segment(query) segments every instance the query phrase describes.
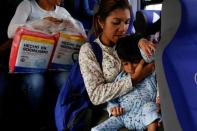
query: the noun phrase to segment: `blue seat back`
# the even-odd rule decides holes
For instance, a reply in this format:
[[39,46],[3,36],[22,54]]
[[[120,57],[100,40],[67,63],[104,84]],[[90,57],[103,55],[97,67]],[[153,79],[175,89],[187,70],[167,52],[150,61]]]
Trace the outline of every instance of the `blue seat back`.
[[[166,0],[163,5],[162,14],[161,18],[163,23],[161,29],[162,32],[161,37],[161,42],[159,45],[157,64],[158,70],[159,85],[161,97],[163,117],[164,117],[164,130],[174,130],[193,131],[197,130],[197,103],[196,105],[197,95],[196,96],[197,88],[196,78],[197,68],[197,23],[197,16],[195,7],[197,6],[197,1],[189,0]],[[162,73],[160,69],[164,69]],[[169,101],[165,100],[166,97]],[[172,6],[176,4],[178,6]],[[165,89],[167,87],[168,91]],[[171,97],[171,100],[168,98]]]
[[63,4],[64,6],[69,12],[73,17],[81,22],[82,22],[83,25],[86,31],[90,30],[91,26],[92,26],[93,16],[93,11],[94,7],[97,3],[98,0],[64,0]]

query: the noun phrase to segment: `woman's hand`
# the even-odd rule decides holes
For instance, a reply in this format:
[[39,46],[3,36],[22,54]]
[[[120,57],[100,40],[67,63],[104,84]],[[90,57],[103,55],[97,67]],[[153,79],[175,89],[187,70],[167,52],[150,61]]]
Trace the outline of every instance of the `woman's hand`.
[[148,39],[140,39],[138,43],[138,46],[143,50],[146,55],[146,56],[151,57],[155,51],[156,47],[156,45],[152,43],[153,42],[146,40]]
[[123,108],[121,107],[113,107],[109,110],[111,110],[111,114],[114,116],[119,116],[123,114],[124,112]]
[[48,20],[56,24],[60,24],[64,21],[62,19],[58,19],[53,17],[46,17],[42,19]]

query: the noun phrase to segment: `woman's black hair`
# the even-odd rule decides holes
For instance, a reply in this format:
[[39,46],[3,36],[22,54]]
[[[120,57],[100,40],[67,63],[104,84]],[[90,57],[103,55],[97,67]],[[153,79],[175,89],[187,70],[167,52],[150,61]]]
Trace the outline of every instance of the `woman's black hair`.
[[133,34],[126,36],[122,37],[117,41],[116,48],[117,53],[120,59],[125,60],[123,61],[128,61],[133,63],[134,62],[137,60],[141,60],[142,58],[138,45],[139,40],[143,37],[142,36],[134,34]]
[[102,33],[102,29],[99,24],[98,22],[98,18],[99,19],[103,21],[110,15],[110,13],[116,9],[129,9],[131,12],[131,6],[129,4],[128,0],[101,0],[98,7],[95,12],[93,19],[94,32],[96,36],[100,35]]

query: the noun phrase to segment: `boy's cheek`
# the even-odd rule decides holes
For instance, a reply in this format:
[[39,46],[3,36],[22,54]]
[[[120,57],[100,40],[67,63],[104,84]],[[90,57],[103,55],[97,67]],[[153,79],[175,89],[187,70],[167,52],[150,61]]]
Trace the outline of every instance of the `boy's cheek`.
[[133,69],[126,68],[125,71],[126,72],[130,74],[134,74],[135,72],[135,70]]

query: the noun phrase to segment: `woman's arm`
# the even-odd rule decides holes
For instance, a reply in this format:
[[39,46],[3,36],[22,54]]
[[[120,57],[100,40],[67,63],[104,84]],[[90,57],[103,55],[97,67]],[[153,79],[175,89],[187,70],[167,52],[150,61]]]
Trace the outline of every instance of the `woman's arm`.
[[[135,74],[131,75],[132,77],[132,81],[133,85],[134,85],[145,78],[147,76],[152,73],[155,69],[155,65],[154,62],[153,62],[149,64],[147,64],[143,61],[145,60],[141,60],[137,67],[135,71]],[[147,40],[148,39],[141,38],[143,39],[140,39],[138,43],[138,47],[140,48],[141,54],[143,51],[142,57],[145,54],[146,55],[148,60],[150,59],[151,61],[148,61],[151,62],[154,59],[152,58],[154,53],[155,53],[156,46],[152,42]]]
[[155,43],[154,45],[151,41],[149,41],[146,39],[143,38],[139,40],[138,44],[139,48],[143,50],[146,55],[146,56],[151,57],[154,53],[156,49]]
[[9,38],[13,38],[18,27],[21,26],[25,25],[29,16],[31,12],[31,8],[30,1],[26,0],[23,1],[19,4],[13,17],[8,27],[8,36]]
[[[129,75],[125,77],[118,81],[114,82],[107,82],[104,76],[104,74],[100,67],[100,66],[95,57],[94,53],[93,53],[89,44],[86,44],[81,47],[79,57],[79,62],[81,71],[88,94],[90,99],[93,104],[98,105],[104,103],[117,97],[123,95],[134,88],[132,86],[131,78]],[[105,68],[106,65],[103,65],[103,68]]]

